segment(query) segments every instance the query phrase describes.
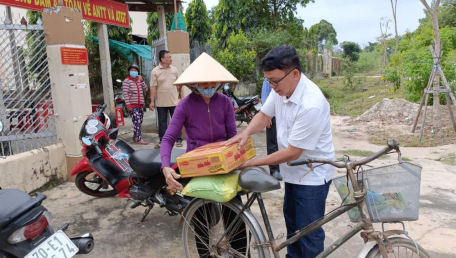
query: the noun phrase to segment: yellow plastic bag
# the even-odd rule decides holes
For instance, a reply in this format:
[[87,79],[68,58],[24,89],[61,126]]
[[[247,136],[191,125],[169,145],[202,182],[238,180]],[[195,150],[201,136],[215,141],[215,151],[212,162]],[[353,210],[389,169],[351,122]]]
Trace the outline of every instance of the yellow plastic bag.
[[185,187],[182,192],[183,195],[205,199],[207,199],[219,202],[228,202],[235,197],[238,192],[243,190],[238,184],[239,175],[240,171],[233,171],[233,172],[223,175],[206,176],[200,177],[193,177],[190,181]]

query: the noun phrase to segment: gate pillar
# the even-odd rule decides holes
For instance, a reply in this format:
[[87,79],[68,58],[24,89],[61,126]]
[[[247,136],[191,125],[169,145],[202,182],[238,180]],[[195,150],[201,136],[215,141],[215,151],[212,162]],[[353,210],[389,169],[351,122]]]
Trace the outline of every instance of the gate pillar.
[[[82,19],[82,13],[76,10],[59,6],[53,8],[43,9],[43,21],[47,50],[51,86],[56,120],[57,134],[60,140],[65,145],[65,153],[67,162],[68,174],[70,173],[72,168],[82,159],[79,137],[79,132],[84,121],[91,112],[91,101],[89,81],[87,48],[86,50],[85,45]],[[68,175],[69,181],[74,179]]]

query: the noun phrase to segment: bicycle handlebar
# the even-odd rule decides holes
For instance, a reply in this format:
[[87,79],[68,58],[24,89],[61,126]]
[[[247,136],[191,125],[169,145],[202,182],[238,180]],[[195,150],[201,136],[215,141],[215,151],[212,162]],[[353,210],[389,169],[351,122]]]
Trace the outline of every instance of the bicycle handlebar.
[[[350,165],[351,163],[352,168],[362,165],[364,165],[370,162],[391,151],[392,150],[396,150],[398,154],[398,159],[401,160],[401,153],[399,148],[399,144],[393,139],[387,139],[387,145],[389,145],[376,153],[360,161],[351,162]],[[324,159],[309,159],[305,160],[297,160],[286,163],[290,166],[294,166],[305,165],[315,163],[329,164],[335,167],[340,168],[346,168],[346,164],[344,163],[336,163],[335,161]]]

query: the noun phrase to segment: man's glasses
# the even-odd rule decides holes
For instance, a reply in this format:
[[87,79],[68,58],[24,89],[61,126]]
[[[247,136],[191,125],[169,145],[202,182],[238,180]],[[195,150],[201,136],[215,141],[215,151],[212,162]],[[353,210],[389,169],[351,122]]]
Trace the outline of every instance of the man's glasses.
[[263,79],[266,81],[270,84],[274,86],[277,86],[280,82],[281,81],[286,78],[289,74],[295,70],[296,68],[292,69],[287,73],[287,74],[277,81],[270,81],[269,79],[265,78]]

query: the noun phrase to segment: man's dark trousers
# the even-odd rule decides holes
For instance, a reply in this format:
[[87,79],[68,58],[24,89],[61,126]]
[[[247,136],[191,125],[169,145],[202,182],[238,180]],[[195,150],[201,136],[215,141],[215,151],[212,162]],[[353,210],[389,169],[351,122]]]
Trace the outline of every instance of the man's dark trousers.
[[[283,209],[288,236],[292,235],[297,231],[302,229],[317,220],[323,217],[325,213],[326,200],[331,182],[331,181],[319,186],[307,185],[300,185],[288,183],[285,183],[285,195]],[[320,227],[294,243],[288,246],[286,258],[314,258],[324,250],[325,233],[322,227]]]
[[[277,134],[276,123],[275,118],[272,118],[272,123],[271,127],[266,129],[267,141],[267,154],[269,155],[273,153],[278,151]],[[272,176],[275,171],[280,172],[279,165],[270,165],[269,167],[270,173]]]
[[[160,143],[167,129],[168,125],[168,112],[171,118],[172,118],[173,115],[176,107],[174,106],[170,107],[157,107],[158,120],[159,124],[159,135]],[[177,142],[182,142],[182,135],[180,134],[177,140]]]

